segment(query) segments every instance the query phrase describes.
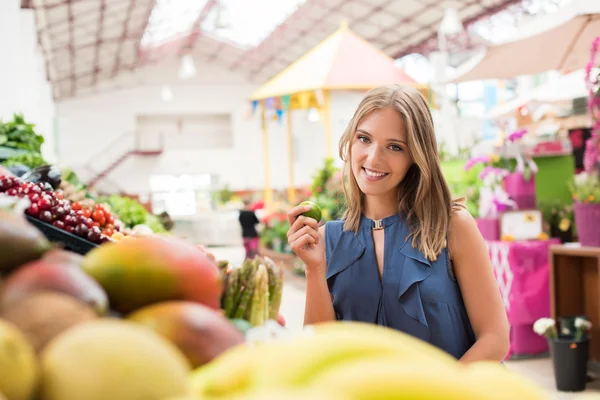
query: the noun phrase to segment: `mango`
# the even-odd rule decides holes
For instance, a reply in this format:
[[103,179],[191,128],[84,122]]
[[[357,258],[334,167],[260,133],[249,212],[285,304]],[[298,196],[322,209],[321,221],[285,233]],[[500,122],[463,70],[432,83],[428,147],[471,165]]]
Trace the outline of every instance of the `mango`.
[[[61,256],[55,254],[55,258],[48,260],[43,259],[31,262],[23,266],[9,275],[5,282],[0,298],[0,308],[7,309],[11,304],[19,301],[35,292],[46,291],[60,292],[71,296],[89,305],[101,316],[108,311],[108,298],[103,289],[94,279],[89,276],[77,265],[61,264],[57,263]],[[63,258],[63,263],[69,260]]]
[[108,319],[101,319],[75,326],[54,339],[41,354],[42,375],[39,400],[157,400],[186,395],[188,386],[189,363],[176,347],[151,330],[127,321]]
[[169,301],[145,307],[128,316],[128,320],[142,324],[174,343],[186,357],[193,367],[197,367],[206,364],[230,348],[240,344],[244,343],[244,335],[220,313],[198,303],[178,301]]
[[41,232],[27,221],[24,216],[11,211],[0,209],[0,255],[0,274],[6,273],[26,263],[40,258],[44,253],[52,248],[52,245]]
[[0,392],[9,400],[27,400],[31,399],[35,391],[39,378],[39,368],[33,348],[24,335],[11,323],[4,320],[0,320]]
[[221,274],[217,264],[195,245],[182,239],[171,237],[144,237],[135,240],[106,243],[90,251],[84,258],[82,265],[83,270],[97,280],[107,293],[113,309],[123,313],[128,313],[147,305],[170,300],[185,300],[199,303],[215,310],[219,309],[223,283]]
[[87,305],[66,294],[55,292],[36,292],[15,303],[11,303],[10,307],[4,309],[1,315],[4,319],[11,322],[25,335],[38,355],[48,343],[61,333],[80,323],[97,319],[97,313]]

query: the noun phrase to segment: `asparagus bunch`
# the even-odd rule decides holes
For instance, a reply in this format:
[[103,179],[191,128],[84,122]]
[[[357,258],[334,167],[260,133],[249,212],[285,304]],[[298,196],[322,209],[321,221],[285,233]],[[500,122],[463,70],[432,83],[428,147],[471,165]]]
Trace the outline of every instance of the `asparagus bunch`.
[[226,316],[232,319],[243,319],[255,326],[263,325],[268,319],[276,319],[279,313],[283,284],[283,270],[270,259],[256,256],[253,260],[246,260],[241,267],[233,268],[225,275],[225,287],[222,299],[222,307]]

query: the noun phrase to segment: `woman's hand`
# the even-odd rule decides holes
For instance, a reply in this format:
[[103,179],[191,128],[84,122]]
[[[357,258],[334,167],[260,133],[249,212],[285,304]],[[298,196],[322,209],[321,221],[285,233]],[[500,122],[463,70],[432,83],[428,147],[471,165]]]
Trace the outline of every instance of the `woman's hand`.
[[306,217],[300,214],[310,210],[310,206],[296,206],[287,212],[290,228],[287,234],[289,244],[296,255],[305,263],[307,271],[317,269],[325,264],[325,249],[324,238],[319,232],[318,223],[315,219]]

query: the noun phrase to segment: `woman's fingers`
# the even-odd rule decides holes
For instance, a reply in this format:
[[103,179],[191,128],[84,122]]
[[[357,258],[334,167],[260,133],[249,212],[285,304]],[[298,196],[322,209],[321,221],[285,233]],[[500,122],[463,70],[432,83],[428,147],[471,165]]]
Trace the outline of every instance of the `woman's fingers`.
[[303,249],[306,245],[315,244],[315,240],[314,237],[308,234],[304,234],[292,242],[290,242],[290,246],[292,250],[296,253]]
[[296,206],[288,211],[287,216],[290,227],[294,224],[299,215],[310,210],[310,206]]
[[305,226],[309,226],[310,227],[316,231],[318,231],[318,225],[317,221],[312,218],[310,218],[300,215],[296,220],[291,227],[289,231],[288,230],[289,234],[288,236],[298,231]]
[[301,237],[305,235],[308,235],[314,239],[314,243],[318,243],[319,239],[319,233],[311,227],[307,225],[306,225],[288,237],[288,243],[290,243],[290,245]]

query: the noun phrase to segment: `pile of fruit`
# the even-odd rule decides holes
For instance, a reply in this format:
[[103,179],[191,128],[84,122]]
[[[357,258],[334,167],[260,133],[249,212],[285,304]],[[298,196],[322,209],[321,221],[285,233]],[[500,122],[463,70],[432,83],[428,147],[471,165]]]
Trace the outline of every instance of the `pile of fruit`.
[[[94,204],[92,208],[87,207],[78,202],[72,202],[66,199],[60,191],[54,191],[50,184],[43,182],[34,183],[22,181],[19,177],[0,176],[0,192],[10,196],[27,198],[30,204],[26,211],[28,215],[50,224],[57,228],[76,235],[95,243],[101,243],[110,239],[114,234],[122,229],[122,224],[111,215],[110,211],[101,204]],[[122,237],[121,233],[118,238]]]
[[[176,237],[152,235],[131,240],[111,241],[101,244],[83,256],[63,250],[50,243],[25,217],[31,206],[21,211],[22,200],[4,196],[14,202],[0,204],[0,275],[3,279],[0,300],[0,397],[8,400],[133,399],[164,400],[188,393],[190,371],[208,363],[227,350],[245,342],[243,322],[250,323],[242,318],[252,318],[255,325],[266,320],[270,311],[277,313],[281,289],[280,271],[269,261],[258,258],[240,267],[233,268],[226,262],[217,263],[213,255],[200,246]],[[240,300],[237,304],[256,311],[235,320],[227,318],[221,304],[227,295]],[[110,216],[96,206],[88,218],[101,225],[108,224]],[[244,280],[234,281],[226,271],[244,271]],[[224,279],[232,284],[225,292]],[[260,303],[261,311],[254,305]]]

